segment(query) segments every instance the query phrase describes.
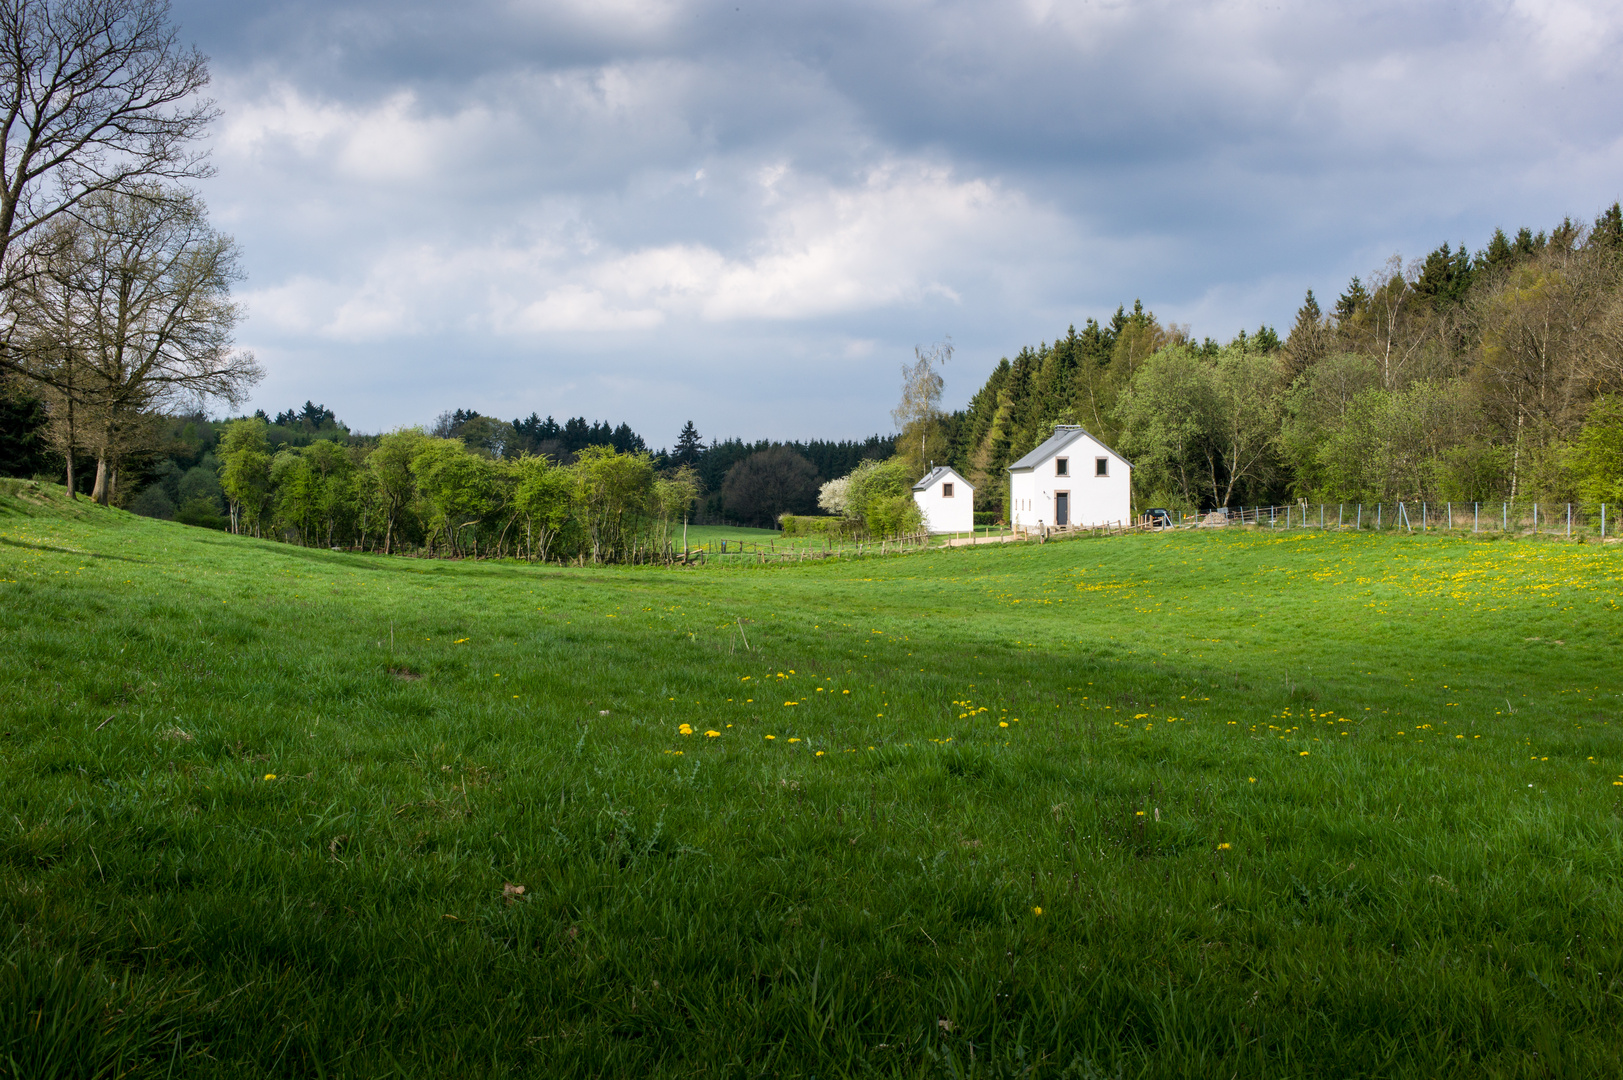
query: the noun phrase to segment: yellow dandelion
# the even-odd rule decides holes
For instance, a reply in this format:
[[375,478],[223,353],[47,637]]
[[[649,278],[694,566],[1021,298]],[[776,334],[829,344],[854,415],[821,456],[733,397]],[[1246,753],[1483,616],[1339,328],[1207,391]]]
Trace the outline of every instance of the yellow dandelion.
[[802,740],[798,737],[790,737],[787,741],[791,743],[796,743]]
[[1000,721],[999,724],[1000,728],[1008,728],[1010,724],[1006,721]]
[[1136,812],[1136,816],[1145,816],[1145,812],[1141,810]]
[[1231,844],[1227,842],[1223,842],[1217,845],[1217,850],[1228,850],[1231,848]]
[[1309,751],[1304,750],[1304,751],[1299,752],[1299,756],[1309,756]]
[[267,781],[273,781],[277,778],[275,773],[267,773],[264,778]]
[[720,736],[720,732],[716,730],[707,730],[705,733],[706,737],[710,737],[712,738]]
[[775,735],[768,734],[764,736],[765,740],[775,740]]
[[1248,780],[1251,783],[1255,783],[1257,782],[1255,777],[1249,777]]
[[817,751],[815,755],[816,756],[824,756],[825,752],[823,751]]
[[1034,916],[1041,917],[1043,914],[1043,909],[1039,906],[1034,906],[1033,910]]

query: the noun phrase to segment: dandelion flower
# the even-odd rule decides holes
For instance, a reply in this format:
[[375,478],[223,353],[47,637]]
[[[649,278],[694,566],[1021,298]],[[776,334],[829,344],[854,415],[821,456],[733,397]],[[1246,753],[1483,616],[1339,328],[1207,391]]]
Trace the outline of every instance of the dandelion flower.
[[999,724],[1000,728],[1008,728],[1010,724],[1006,721],[1000,721]]
[[267,781],[274,781],[276,778],[276,774],[269,773],[263,778]]
[[1309,756],[1309,751],[1304,750],[1304,751],[1299,752],[1299,756]]
[[1043,914],[1043,909],[1039,906],[1034,906],[1033,910],[1034,916],[1041,917]]
[[824,756],[825,752],[823,751],[817,751],[815,755],[816,756]]
[[1231,848],[1231,844],[1227,842],[1223,842],[1217,845],[1217,850],[1228,850]]
[[1141,810],[1136,812],[1136,816],[1145,816],[1145,812]]
[[716,730],[707,730],[704,734],[708,737],[712,737],[712,738],[720,736],[720,732]]
[[693,729],[689,724],[684,723],[680,725],[678,730],[680,735],[687,736],[692,734]]
[[1248,780],[1251,783],[1255,783],[1257,782],[1255,777],[1249,777]]
[[802,740],[798,737],[792,737],[787,740],[791,743],[796,743]]
[[775,735],[768,734],[764,736],[765,740],[775,740]]

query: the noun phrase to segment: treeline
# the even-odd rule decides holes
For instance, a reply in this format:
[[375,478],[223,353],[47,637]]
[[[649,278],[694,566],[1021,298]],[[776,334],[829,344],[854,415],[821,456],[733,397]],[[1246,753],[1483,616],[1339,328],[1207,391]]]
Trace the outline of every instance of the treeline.
[[[668,561],[675,555],[678,529],[689,519],[704,489],[696,466],[639,450],[623,452],[610,445],[585,446],[565,463],[543,453],[499,456],[460,437],[440,437],[413,427],[370,439],[310,438],[301,445],[273,443],[266,420],[256,417],[226,423],[219,442],[177,480],[183,516],[203,525],[210,491],[217,491],[226,505],[224,524],[230,531],[315,546],[454,557],[519,557],[536,561],[627,563]],[[878,528],[886,535],[917,524],[917,512],[907,491],[911,480],[896,460],[860,462],[850,475],[819,486],[809,460],[777,444],[740,459],[729,468],[722,489],[731,499],[751,483],[775,487],[781,496],[786,479],[808,478],[814,508],[821,487],[827,509],[842,516],[853,529]]]
[[1589,227],[1566,220],[1549,232],[1498,232],[1475,254],[1447,243],[1406,265],[1396,256],[1367,278],[1354,277],[1326,312],[1310,289],[1285,339],[1266,326],[1225,343],[1194,340],[1187,327],[1163,324],[1140,304],[1001,361],[966,409],[937,418],[920,453],[950,461],[977,485],[977,508],[1002,512],[1007,489],[1004,469],[1063,422],[1079,422],[1133,461],[1136,502],[1191,510],[1303,498],[1315,501],[1476,500],[1623,501],[1623,407],[1613,396],[1623,390],[1623,214],[1616,203]]
[[228,423],[215,453],[230,531],[299,543],[389,553],[407,552],[454,557],[513,556],[539,561],[622,562],[665,561],[672,555],[673,526],[679,528],[699,491],[691,467],[661,475],[646,452],[621,453],[610,446],[585,447],[565,466],[544,455],[494,456],[471,447],[461,439],[436,437],[419,429],[404,429],[362,443],[316,438],[304,445],[273,448],[265,421],[255,418]]

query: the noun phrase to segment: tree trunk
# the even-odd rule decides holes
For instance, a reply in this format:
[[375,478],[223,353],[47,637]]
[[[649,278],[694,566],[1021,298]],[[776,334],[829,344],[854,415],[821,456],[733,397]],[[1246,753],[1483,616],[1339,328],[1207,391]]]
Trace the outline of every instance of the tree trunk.
[[104,456],[98,456],[97,461],[95,479],[91,496],[92,501],[105,506],[108,502],[107,494],[108,482],[108,471],[107,462]]

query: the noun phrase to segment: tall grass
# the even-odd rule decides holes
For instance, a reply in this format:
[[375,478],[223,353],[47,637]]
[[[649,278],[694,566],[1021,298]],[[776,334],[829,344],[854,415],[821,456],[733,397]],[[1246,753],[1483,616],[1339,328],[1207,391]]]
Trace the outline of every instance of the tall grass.
[[728,570],[576,569],[399,560],[301,550],[85,508],[0,496],[0,1076],[1556,1076],[1617,1075],[1620,953],[1619,551],[1609,546],[1415,536],[1169,534]]

